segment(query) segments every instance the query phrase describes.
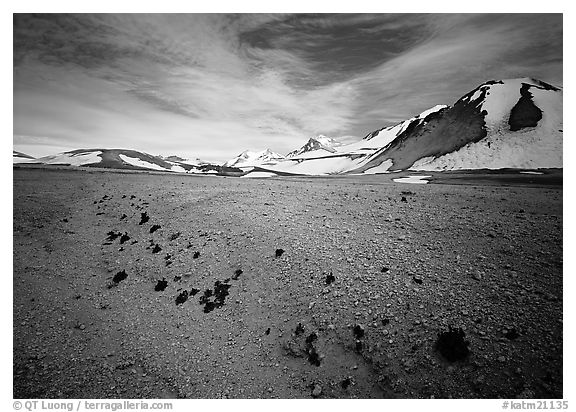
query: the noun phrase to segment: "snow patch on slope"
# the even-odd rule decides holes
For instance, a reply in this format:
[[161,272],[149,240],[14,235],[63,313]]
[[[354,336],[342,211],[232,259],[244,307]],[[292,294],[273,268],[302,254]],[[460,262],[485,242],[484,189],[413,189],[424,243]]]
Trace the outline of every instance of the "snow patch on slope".
[[251,172],[245,175],[241,176],[241,178],[266,178],[271,177],[278,176],[277,174],[270,172],[254,171],[256,172]]
[[390,168],[393,164],[392,160],[388,159],[387,159],[379,165],[369,169],[368,169],[362,173],[365,174],[371,174],[386,173],[390,173]]
[[100,151],[93,151],[95,152],[71,153],[63,153],[56,155],[44,157],[38,160],[38,162],[46,164],[59,164],[75,166],[80,166],[84,165],[100,163],[103,159],[99,156],[103,153]]
[[283,160],[272,166],[266,167],[268,170],[289,173],[307,175],[322,175],[343,173],[354,169],[360,166],[365,161],[365,157],[353,158],[350,156],[333,156],[315,159],[311,159],[298,161],[289,159]]
[[39,162],[35,159],[31,159],[31,158],[14,155],[13,156],[13,164],[28,163],[37,163]]
[[432,177],[430,176],[408,176],[406,177],[405,177],[393,179],[394,182],[402,183],[417,184],[427,184],[428,182],[429,181],[424,179]]
[[488,137],[476,143],[470,143],[459,150],[436,158],[430,157],[423,158],[414,163],[410,170],[427,170],[434,171],[465,169],[489,169],[512,168],[532,169],[541,168],[562,168],[562,139],[556,139],[549,134],[539,134],[532,131],[503,134],[496,134]]
[[121,159],[121,160],[131,165],[143,168],[164,171],[169,171],[171,170],[149,162],[145,161],[139,158],[135,158],[127,156],[123,154],[118,154]]

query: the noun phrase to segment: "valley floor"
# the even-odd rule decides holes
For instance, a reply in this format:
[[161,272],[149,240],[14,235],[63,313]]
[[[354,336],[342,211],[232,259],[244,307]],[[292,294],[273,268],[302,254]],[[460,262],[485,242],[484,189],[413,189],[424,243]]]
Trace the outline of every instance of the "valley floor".
[[[463,184],[410,185],[394,183],[387,177],[245,179],[181,175],[15,168],[13,234],[14,398],[310,398],[562,398],[562,180],[540,184],[469,180]],[[437,337],[450,327],[462,328],[470,355],[451,363],[438,352]]]

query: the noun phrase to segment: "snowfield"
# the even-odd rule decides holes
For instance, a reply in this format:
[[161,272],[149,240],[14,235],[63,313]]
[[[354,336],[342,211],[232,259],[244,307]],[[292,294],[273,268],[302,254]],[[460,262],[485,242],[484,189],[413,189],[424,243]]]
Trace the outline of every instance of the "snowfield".
[[100,151],[93,151],[95,152],[75,153],[63,153],[56,155],[44,157],[37,160],[37,162],[41,163],[50,164],[59,164],[75,166],[82,166],[84,165],[100,163],[103,159],[99,156],[103,153]]
[[419,184],[426,184],[430,181],[424,179],[432,177],[433,176],[408,176],[406,177],[405,177],[393,179],[393,181],[400,183]]
[[122,154],[119,154],[120,159],[125,162],[131,165],[144,168],[163,171],[170,171],[170,170],[155,164],[142,160],[142,159],[130,157]]

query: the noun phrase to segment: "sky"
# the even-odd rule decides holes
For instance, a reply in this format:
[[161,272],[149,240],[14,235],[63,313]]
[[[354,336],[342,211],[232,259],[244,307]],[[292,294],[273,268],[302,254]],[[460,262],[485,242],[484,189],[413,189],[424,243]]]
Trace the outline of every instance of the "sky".
[[451,104],[486,80],[532,76],[557,86],[563,86],[563,19],[561,14],[153,14],[13,15],[13,148],[37,157],[80,148],[128,148],[156,154],[225,161],[247,149],[260,150],[268,148],[283,155],[305,144],[308,138],[322,134],[352,143],[374,130],[402,121],[438,104]]

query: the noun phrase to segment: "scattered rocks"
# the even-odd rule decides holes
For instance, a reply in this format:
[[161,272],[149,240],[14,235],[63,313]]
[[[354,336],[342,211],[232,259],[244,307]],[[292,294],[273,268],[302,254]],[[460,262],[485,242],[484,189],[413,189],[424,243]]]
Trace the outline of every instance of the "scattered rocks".
[[194,251],[193,258],[194,259],[196,259],[200,257],[200,252],[196,251],[195,253]]
[[320,397],[322,393],[322,388],[319,384],[315,384],[312,392],[312,396],[315,398],[316,398]]
[[171,241],[173,241],[177,239],[181,234],[181,232],[177,232],[173,234],[172,234],[169,239]]

